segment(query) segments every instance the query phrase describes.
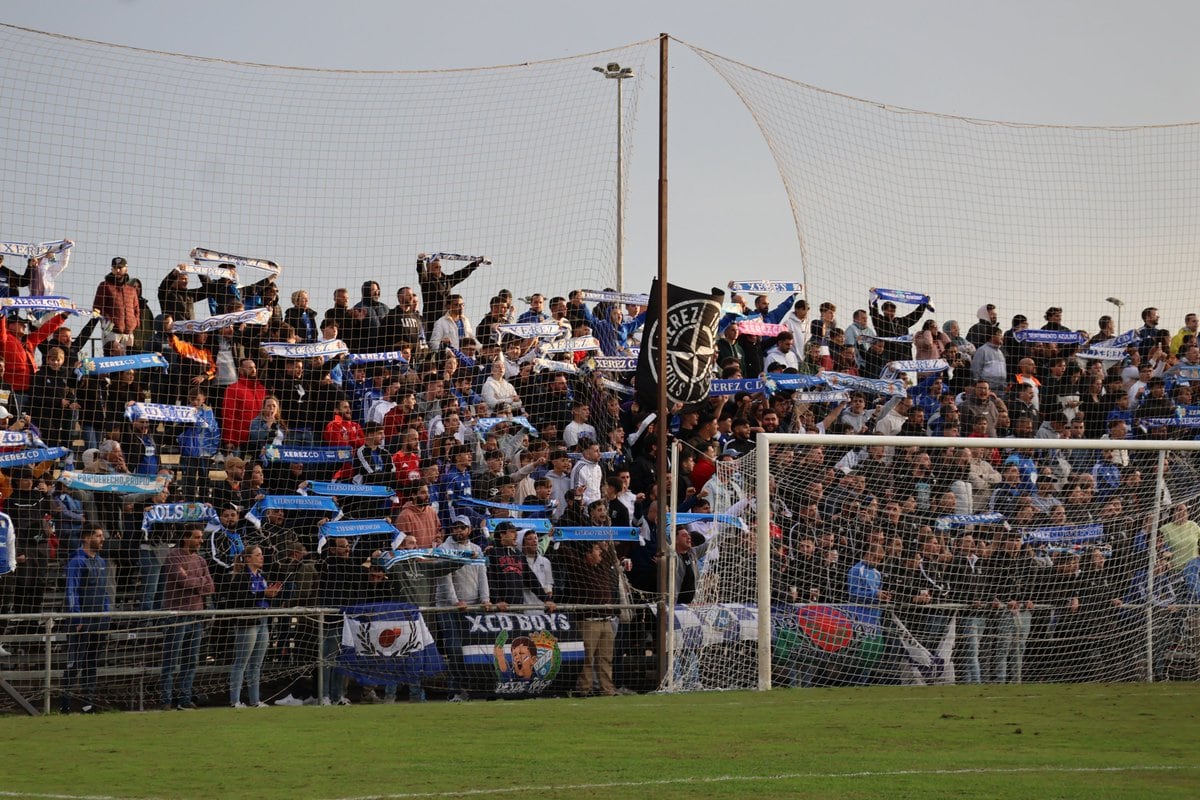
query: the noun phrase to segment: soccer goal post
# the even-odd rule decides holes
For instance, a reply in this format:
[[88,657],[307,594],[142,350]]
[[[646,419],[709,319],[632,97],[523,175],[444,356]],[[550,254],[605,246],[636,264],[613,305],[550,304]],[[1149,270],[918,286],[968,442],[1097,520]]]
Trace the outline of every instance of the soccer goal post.
[[712,498],[718,516],[740,501],[746,509],[746,532],[729,527],[709,545],[694,601],[685,608],[692,627],[678,625],[670,689],[684,690],[833,684],[1157,680],[1195,677],[1198,619],[1195,507],[1200,498],[1200,442],[1171,439],[1027,439],[759,433],[752,453],[716,467],[724,488]]

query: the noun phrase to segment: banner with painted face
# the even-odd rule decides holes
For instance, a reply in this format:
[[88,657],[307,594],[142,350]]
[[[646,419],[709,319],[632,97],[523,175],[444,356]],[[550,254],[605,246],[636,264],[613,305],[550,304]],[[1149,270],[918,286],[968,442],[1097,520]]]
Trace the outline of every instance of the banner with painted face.
[[448,624],[458,623],[457,639],[461,644],[461,661],[451,658],[451,670],[462,671],[459,683],[480,691],[487,691],[506,698],[532,697],[573,688],[584,658],[582,635],[578,623],[582,615],[561,612],[547,613],[469,612],[448,617]]

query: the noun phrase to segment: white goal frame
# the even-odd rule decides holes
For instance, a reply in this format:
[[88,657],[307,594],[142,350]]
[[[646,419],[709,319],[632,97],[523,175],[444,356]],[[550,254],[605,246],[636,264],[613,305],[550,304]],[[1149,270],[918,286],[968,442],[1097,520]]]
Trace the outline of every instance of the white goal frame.
[[[760,432],[756,436],[755,463],[757,594],[758,609],[771,608],[770,528],[771,520],[770,503],[760,503],[761,498],[769,497],[770,463],[770,446],[775,445],[862,447],[868,446],[954,448],[996,448],[1001,450],[1032,445],[1038,449],[1158,451],[1154,513],[1156,519],[1161,519],[1163,490],[1165,483],[1162,469],[1168,451],[1200,452],[1200,441],[1162,440],[1103,440],[1093,439],[1071,440],[945,437],[922,437],[849,434],[789,434]],[[758,637],[758,690],[771,690],[772,647],[770,614],[759,613],[757,617]],[[1151,553],[1157,549],[1157,525],[1151,526],[1149,546]],[[1147,660],[1151,659],[1151,629],[1147,628]],[[1152,668],[1149,679],[1153,680]]]

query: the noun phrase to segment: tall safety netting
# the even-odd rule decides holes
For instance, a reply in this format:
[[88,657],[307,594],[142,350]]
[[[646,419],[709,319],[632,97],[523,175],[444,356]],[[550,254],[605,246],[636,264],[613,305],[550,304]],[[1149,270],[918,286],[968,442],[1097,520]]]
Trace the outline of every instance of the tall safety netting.
[[[352,306],[364,281],[377,281],[390,308],[401,285],[416,285],[415,262],[420,252],[485,256],[493,263],[458,286],[472,323],[489,313],[488,299],[505,287],[518,299],[539,292],[605,288],[614,281],[616,240],[616,87],[591,70],[610,61],[634,69],[623,85],[625,151],[628,156],[648,47],[646,43],[576,57],[480,69],[375,72],[270,66],[135,49],[2,25],[0,35],[0,155],[6,164],[0,188],[8,198],[0,239],[21,242],[75,241],[69,267],[55,287],[87,308],[113,257],[125,257],[155,312],[158,282],[197,247],[281,264],[280,302],[286,310],[291,292],[304,288],[318,313],[332,306],[334,289],[348,287]],[[266,275],[244,268],[237,277],[245,285]],[[469,263],[443,259],[446,274]],[[21,273],[24,263],[11,255],[5,264]]]
[[[1200,201],[1200,124],[1095,127],[1029,124],[979,119],[915,110],[849,96],[778,75],[693,47],[735,90],[755,119],[775,159],[793,211],[802,256],[796,265],[763,265],[764,277],[806,281],[809,303],[834,302],[840,327],[849,327],[854,309],[867,309],[870,288],[888,288],[928,295],[940,322],[958,320],[964,335],[983,306],[993,303],[1006,330],[1015,314],[1027,317],[1030,328],[1040,327],[1048,309],[1058,307],[1065,313],[1051,322],[1097,334],[1099,316],[1108,315],[1125,328],[1140,326],[1139,311],[1158,306],[1165,326],[1174,331],[1194,308],[1195,294],[1181,279],[1200,259],[1196,208]],[[900,304],[899,317],[913,308]]]

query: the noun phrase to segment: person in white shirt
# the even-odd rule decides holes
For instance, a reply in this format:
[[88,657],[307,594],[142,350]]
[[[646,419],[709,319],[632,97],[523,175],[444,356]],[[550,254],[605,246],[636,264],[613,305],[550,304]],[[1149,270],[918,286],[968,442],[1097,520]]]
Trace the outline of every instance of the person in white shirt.
[[[540,586],[547,597],[553,597],[554,582],[551,562],[540,552],[538,533],[532,530],[519,531],[519,540],[525,557],[530,570],[537,579]],[[528,589],[524,589],[523,602],[528,605],[543,606],[545,602]]]
[[490,377],[485,381],[481,390],[481,396],[490,411],[494,412],[498,404],[507,403],[516,408],[520,406],[521,400],[512,384],[505,378],[505,365],[503,359],[498,358],[493,362]]
[[808,319],[809,306],[806,300],[802,299],[796,301],[791,312],[781,322],[793,336],[793,352],[803,353],[805,344],[810,334],[810,323]]
[[601,487],[604,480],[604,472],[600,462],[600,447],[598,443],[589,439],[580,439],[580,445],[581,459],[572,467],[571,480],[571,489],[583,489],[581,500],[585,506],[597,500],[603,499]]
[[457,294],[449,295],[446,313],[435,322],[432,331],[429,341],[431,347],[448,347],[459,349],[462,338],[469,337],[474,338],[474,328],[464,313],[464,302],[462,296]]
[[590,423],[590,408],[586,401],[578,400],[572,404],[572,421],[564,428],[562,436],[563,442],[568,448],[576,447],[582,439],[586,438],[594,441],[598,438],[594,427]]
[[768,371],[773,364],[781,364],[786,368],[790,368],[799,371],[801,366],[801,360],[794,347],[794,336],[790,330],[784,330],[779,335],[775,346],[768,351],[764,366]]

